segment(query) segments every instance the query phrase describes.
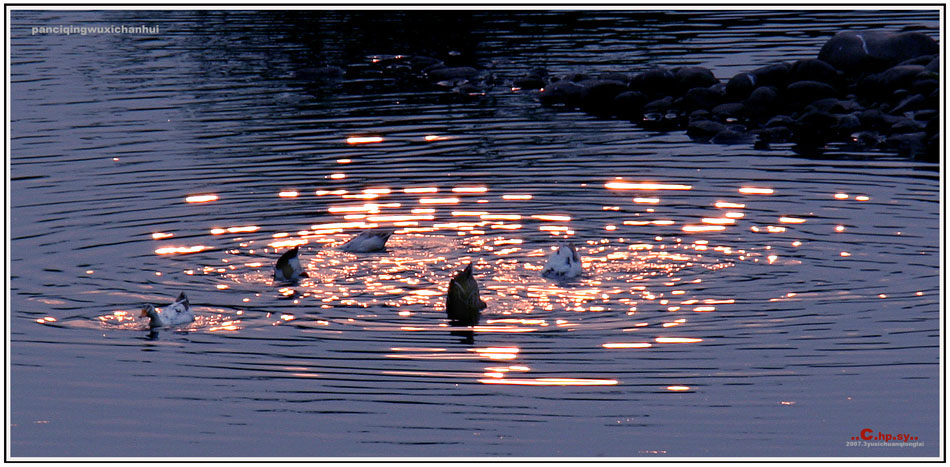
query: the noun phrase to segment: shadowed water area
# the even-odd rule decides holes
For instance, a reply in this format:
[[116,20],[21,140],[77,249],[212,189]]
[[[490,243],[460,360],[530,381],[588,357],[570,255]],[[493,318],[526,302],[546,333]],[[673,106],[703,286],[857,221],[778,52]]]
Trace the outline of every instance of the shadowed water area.
[[[884,151],[859,152],[837,143],[808,158],[785,144],[768,149],[694,142],[682,131],[650,131],[630,122],[539,105],[537,91],[512,89],[513,80],[540,66],[553,74],[635,72],[654,66],[704,65],[722,80],[770,63],[815,57],[822,44],[842,29],[916,30],[938,37],[937,11],[499,12],[389,12],[11,11],[10,85],[9,455],[17,457],[611,456],[657,458],[692,456],[937,456],[939,443],[940,166]],[[395,65],[398,55],[422,55],[485,71],[479,92],[459,92],[457,84],[417,80]],[[450,326],[444,307],[449,279],[471,262],[485,304],[477,327]],[[176,329],[149,330],[142,304],[166,305],[185,292],[197,319]],[[540,276],[546,259],[559,242],[572,242],[585,264],[582,276],[564,282]],[[338,247],[370,227],[394,229],[384,252],[348,253]],[[309,276],[292,285],[273,281],[274,261],[294,245]],[[158,26],[158,33],[37,33],[33,26]],[[848,446],[864,430],[917,437],[918,447]]]

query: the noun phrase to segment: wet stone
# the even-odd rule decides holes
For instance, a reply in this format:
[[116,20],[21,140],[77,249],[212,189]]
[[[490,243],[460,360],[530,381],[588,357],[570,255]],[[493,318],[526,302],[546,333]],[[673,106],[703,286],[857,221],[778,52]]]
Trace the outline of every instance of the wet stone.
[[928,36],[918,32],[894,33],[878,31],[845,31],[838,33],[823,45],[818,55],[819,59],[846,73],[854,73],[880,71],[910,58],[938,53],[939,48],[936,42]]
[[839,93],[835,88],[825,83],[814,81],[798,81],[788,85],[785,90],[786,101],[791,104],[799,106],[821,99],[835,96]]
[[726,85],[726,96],[735,100],[746,98],[757,86],[755,76],[749,73],[739,73],[728,81]]
[[799,60],[793,63],[789,72],[789,82],[802,81],[817,81],[830,84],[834,84],[839,78],[839,74],[837,70],[829,64],[821,60],[814,59]]
[[632,119],[639,119],[643,114],[643,107],[647,102],[647,98],[642,92],[636,91],[624,91],[614,97],[613,104],[614,114],[621,118]]
[[757,86],[768,86],[783,87],[788,83],[790,67],[785,63],[778,63],[761,67],[755,70],[750,73],[755,77]]

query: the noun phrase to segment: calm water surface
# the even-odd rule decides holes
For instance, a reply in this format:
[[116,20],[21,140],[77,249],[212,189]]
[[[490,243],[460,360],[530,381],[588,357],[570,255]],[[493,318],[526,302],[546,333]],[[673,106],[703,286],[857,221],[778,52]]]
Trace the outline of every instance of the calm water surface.
[[[840,29],[918,27],[937,36],[937,12],[475,13],[439,18],[384,13],[12,11],[11,82],[9,392],[11,457],[340,456],[609,456],[662,458],[688,456],[935,456],[939,454],[940,168],[887,153],[855,153],[833,146],[821,157],[801,157],[790,146],[768,150],[694,143],[681,132],[653,133],[626,122],[543,108],[532,92],[512,92],[511,80],[540,65],[555,73],[637,71],[651,65],[703,65],[723,79],[768,63],[814,57],[822,44]],[[493,73],[486,96],[464,99],[443,88],[399,81],[373,67],[374,55],[409,53],[462,58]],[[443,305],[448,279],[471,260],[488,309],[469,337],[448,327]],[[150,334],[138,313],[143,303],[166,305],[184,290],[199,315],[193,326]],[[586,266],[583,277],[564,284],[538,275],[551,248],[564,239],[576,244]],[[352,235],[375,226],[397,229],[384,253],[350,254],[337,248]],[[297,244],[310,278],[292,286],[272,283],[272,264],[280,253]],[[32,34],[32,26],[158,25],[156,34]],[[864,429],[918,437],[919,447],[847,447]],[[346,68],[345,79],[313,83],[304,69],[328,65]],[[362,144],[350,137],[379,137]]]

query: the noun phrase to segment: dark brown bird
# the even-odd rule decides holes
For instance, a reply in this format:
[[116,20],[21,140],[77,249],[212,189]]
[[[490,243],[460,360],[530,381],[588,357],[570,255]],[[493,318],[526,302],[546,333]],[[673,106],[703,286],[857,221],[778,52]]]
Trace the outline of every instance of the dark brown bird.
[[478,284],[473,276],[473,266],[470,262],[465,269],[457,274],[450,280],[446,302],[446,310],[451,324],[461,326],[472,326],[478,323],[481,310],[486,308],[487,304],[479,298]]

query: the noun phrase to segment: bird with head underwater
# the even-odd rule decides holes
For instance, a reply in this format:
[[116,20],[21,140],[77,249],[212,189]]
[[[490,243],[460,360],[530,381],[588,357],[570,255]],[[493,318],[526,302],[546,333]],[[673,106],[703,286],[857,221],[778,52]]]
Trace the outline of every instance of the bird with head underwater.
[[459,326],[472,326],[477,324],[480,318],[480,311],[486,308],[487,304],[479,298],[478,284],[473,276],[473,264],[469,263],[466,268],[454,276],[450,281],[446,301],[446,311],[451,324]]
[[295,247],[283,253],[280,258],[276,261],[274,268],[274,281],[295,282],[300,278],[304,278],[309,277],[307,273],[302,267],[298,258],[299,247]]

